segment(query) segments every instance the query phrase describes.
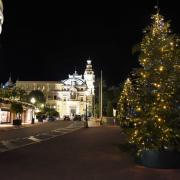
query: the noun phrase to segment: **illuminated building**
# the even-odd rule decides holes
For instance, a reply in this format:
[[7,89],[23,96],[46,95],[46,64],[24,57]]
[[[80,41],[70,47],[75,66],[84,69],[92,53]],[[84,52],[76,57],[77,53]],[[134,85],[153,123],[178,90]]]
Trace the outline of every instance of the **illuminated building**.
[[89,59],[87,62],[86,68],[84,72],[84,75],[79,75],[76,71],[66,79],[61,81],[16,81],[16,87],[20,88],[24,90],[28,93],[29,93],[34,90],[41,90],[44,94],[46,98],[46,105],[52,108],[55,108],[59,113],[62,120],[65,116],[69,116],[72,120],[76,115],[84,116],[86,114],[86,110],[88,116],[93,116],[93,106],[95,91],[93,90],[95,90],[94,86],[95,78],[94,72],[92,68],[91,60]]

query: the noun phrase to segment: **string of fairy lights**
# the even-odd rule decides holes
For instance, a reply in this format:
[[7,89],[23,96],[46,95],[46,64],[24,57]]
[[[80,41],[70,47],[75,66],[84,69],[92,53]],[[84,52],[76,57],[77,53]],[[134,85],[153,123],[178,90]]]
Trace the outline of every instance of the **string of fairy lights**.
[[180,144],[180,131],[176,124],[180,115],[178,103],[180,99],[179,97],[180,79],[180,57],[179,38],[177,35],[173,34],[170,28],[170,23],[165,21],[163,16],[159,12],[158,8],[156,14],[151,16],[152,24],[144,30],[144,36],[140,45],[139,61],[141,68],[132,75],[137,78],[131,80],[128,78],[125,82],[119,101],[119,111],[118,118],[120,119],[121,125],[126,125],[125,131],[129,138],[129,143],[135,143],[140,151],[144,149],[154,149],[176,147]]

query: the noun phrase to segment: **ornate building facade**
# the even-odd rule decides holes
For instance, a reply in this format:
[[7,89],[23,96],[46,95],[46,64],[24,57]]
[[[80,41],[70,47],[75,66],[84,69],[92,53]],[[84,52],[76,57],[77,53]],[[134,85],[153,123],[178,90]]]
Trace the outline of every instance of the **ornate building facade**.
[[95,90],[94,85],[95,81],[95,77],[91,62],[91,60],[87,60],[86,68],[83,75],[79,75],[76,71],[66,79],[59,82],[57,81],[16,81],[16,87],[23,89],[28,93],[29,93],[33,90],[41,90],[44,94],[46,98],[46,104],[50,107],[54,108],[59,112],[60,116],[60,118],[65,118],[63,117],[68,116],[72,119],[77,115],[83,116],[87,114],[89,116],[93,116],[94,112],[93,110],[94,108],[94,104]]

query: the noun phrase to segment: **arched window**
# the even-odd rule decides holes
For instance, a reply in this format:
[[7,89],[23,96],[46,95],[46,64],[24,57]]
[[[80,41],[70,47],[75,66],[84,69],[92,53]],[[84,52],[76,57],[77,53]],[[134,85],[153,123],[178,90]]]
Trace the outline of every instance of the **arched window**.
[[76,99],[76,93],[75,92],[71,92],[71,99]]

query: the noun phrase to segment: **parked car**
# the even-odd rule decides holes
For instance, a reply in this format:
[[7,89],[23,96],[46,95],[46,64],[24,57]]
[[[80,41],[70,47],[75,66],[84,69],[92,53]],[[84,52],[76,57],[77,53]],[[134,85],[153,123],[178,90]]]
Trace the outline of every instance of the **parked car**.
[[39,115],[38,117],[37,115],[38,122],[44,122],[42,121],[46,119],[46,116],[44,115]]
[[70,118],[68,115],[65,115],[64,118],[64,120],[68,120],[69,122]]
[[75,121],[81,121],[82,119],[81,120],[81,115],[74,115],[76,116],[72,119]]
[[46,119],[49,121],[55,121],[57,119],[53,116],[50,116]]

